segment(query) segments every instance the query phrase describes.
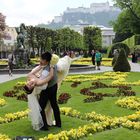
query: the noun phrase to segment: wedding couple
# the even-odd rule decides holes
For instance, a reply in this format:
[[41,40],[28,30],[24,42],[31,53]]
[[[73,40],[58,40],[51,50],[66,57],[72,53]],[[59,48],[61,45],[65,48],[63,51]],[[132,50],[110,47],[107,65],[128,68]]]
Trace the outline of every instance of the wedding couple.
[[[48,126],[52,126],[52,125],[60,128],[61,127],[61,123],[60,112],[57,102],[57,91],[61,84],[61,83],[67,75],[68,74],[71,62],[71,58],[68,56],[63,57],[65,58],[60,58],[56,55],[53,55],[48,52],[46,52],[41,55],[40,61],[40,65],[34,68],[28,75],[27,79],[27,83],[24,89],[28,95],[28,104],[30,111],[29,116],[32,122],[32,126],[34,130],[41,130],[45,131],[48,130]],[[52,118],[52,114],[53,112],[54,116],[55,121],[54,122]]]

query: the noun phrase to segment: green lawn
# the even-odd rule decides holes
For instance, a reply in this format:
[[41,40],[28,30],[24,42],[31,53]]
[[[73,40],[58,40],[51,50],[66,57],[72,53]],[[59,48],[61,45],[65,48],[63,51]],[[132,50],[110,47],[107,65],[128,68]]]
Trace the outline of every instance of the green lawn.
[[[64,82],[59,91],[59,94],[62,93],[66,92],[72,95],[71,99],[70,99],[67,104],[60,105],[60,107],[71,107],[83,113],[95,111],[96,112],[104,115],[117,116],[122,116],[131,114],[135,112],[134,110],[129,110],[124,108],[118,107],[115,103],[118,99],[118,97],[107,97],[100,101],[92,103],[84,103],[83,101],[87,96],[82,95],[80,94],[80,90],[85,87],[85,88],[90,86],[93,81],[88,81],[90,82],[82,82],[82,84],[75,88],[71,88],[71,82]],[[30,122],[28,119],[23,119],[9,123],[4,124],[0,124],[0,133],[6,134],[12,138],[18,135],[20,135],[35,136],[38,140],[38,138],[46,136],[50,133],[57,133],[63,130],[69,130],[72,128],[77,128],[86,124],[89,124],[90,122],[82,120],[75,118],[73,118],[62,115],[62,125],[63,125],[61,129],[54,128],[54,127],[50,128],[50,130],[46,132],[37,132],[33,130],[32,130]],[[119,129],[114,129],[109,131],[105,131],[100,133],[95,134],[95,135],[83,138],[83,140],[126,140],[124,139],[132,140],[136,140],[140,139],[140,133],[137,131],[127,129],[123,128],[117,128]],[[3,96],[3,92],[11,89],[17,82],[18,81],[24,81],[25,79],[26,78],[21,78],[19,79],[0,84],[0,98],[4,98],[7,102],[7,105],[3,107],[0,107],[0,116],[4,116],[4,114],[8,113],[12,112],[11,113],[27,109],[27,103],[23,101],[19,101],[14,98],[8,98]],[[128,77],[127,76],[127,81],[132,81],[130,82],[138,81],[140,76],[140,73],[130,73]],[[93,91],[97,93],[103,92],[101,93],[115,93],[117,89],[97,89]],[[133,86],[133,90],[136,92],[138,97],[140,97],[140,86]],[[102,80],[102,82],[106,84],[110,84],[112,80]]]

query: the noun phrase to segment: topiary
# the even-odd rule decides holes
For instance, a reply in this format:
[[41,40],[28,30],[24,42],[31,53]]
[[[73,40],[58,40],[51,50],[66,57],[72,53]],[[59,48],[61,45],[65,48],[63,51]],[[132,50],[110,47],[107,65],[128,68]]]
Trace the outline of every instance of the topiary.
[[125,72],[130,72],[131,68],[126,56],[125,50],[122,48],[120,51],[118,58],[115,64],[114,65],[113,69],[116,73],[116,71]]
[[125,44],[120,42],[118,43],[113,44],[109,52],[109,53],[108,57],[111,58],[113,57],[114,50],[117,49],[118,50],[122,48],[125,50],[126,54],[126,56],[128,56],[130,52],[130,50],[128,46]]

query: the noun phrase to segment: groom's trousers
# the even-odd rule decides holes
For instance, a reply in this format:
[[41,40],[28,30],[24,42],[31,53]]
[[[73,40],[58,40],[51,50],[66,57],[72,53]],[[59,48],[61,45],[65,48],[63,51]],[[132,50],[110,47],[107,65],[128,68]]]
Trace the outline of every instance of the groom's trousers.
[[51,106],[53,110],[54,116],[56,123],[57,126],[61,126],[60,110],[59,109],[57,101],[57,84],[55,84],[55,85],[51,87],[47,87],[47,89],[42,91],[40,95],[39,103],[42,110],[41,113],[44,124],[44,127],[47,127],[48,126],[46,118],[45,109],[48,102],[49,100],[51,105]]

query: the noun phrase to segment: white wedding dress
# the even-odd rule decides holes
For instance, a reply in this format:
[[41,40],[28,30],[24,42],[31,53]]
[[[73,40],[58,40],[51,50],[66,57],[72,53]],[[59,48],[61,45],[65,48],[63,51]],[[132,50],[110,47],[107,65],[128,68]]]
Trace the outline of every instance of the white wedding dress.
[[[47,88],[47,84],[45,84],[45,85],[37,87],[35,87],[32,93],[33,94],[28,95],[28,106],[30,110],[29,114],[29,118],[31,119],[33,129],[35,130],[39,130],[40,128],[44,126],[41,114],[40,115],[41,109],[41,108],[38,101],[39,95],[41,92],[43,90]],[[58,64],[57,62],[58,78],[58,89],[59,89],[62,82],[68,74],[72,59],[68,56],[66,56],[64,57],[59,59]],[[52,118],[53,111],[51,107],[50,102],[48,102],[45,110],[46,114],[46,117],[48,125],[53,126],[51,125],[55,124],[55,120],[54,122]],[[43,79],[48,76],[49,73],[45,70],[42,70],[41,74],[40,79]]]

